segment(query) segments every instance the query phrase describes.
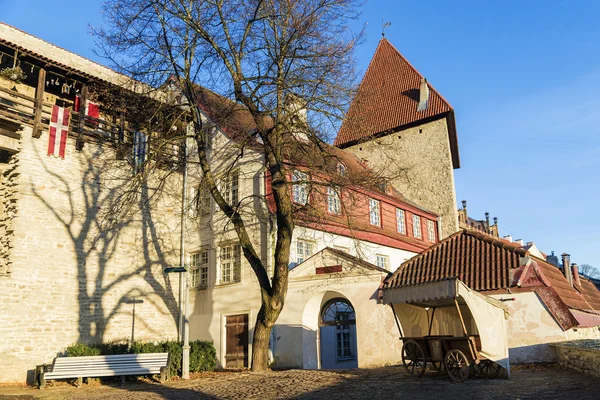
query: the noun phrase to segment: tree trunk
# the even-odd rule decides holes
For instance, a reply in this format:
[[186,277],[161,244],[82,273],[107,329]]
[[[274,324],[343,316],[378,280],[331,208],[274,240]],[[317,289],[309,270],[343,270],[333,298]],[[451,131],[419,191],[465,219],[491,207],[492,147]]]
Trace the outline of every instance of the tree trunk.
[[269,364],[269,343],[272,329],[282,309],[274,309],[267,307],[263,304],[258,314],[253,337],[252,360],[251,371],[267,371]]

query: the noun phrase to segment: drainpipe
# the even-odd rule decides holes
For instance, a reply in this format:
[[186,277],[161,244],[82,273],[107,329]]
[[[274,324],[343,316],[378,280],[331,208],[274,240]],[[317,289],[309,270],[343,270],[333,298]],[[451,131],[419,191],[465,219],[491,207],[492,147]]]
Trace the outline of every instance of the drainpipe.
[[572,287],[573,285],[573,280],[572,271],[570,265],[570,255],[566,253],[561,254],[562,260],[563,272],[567,280]]

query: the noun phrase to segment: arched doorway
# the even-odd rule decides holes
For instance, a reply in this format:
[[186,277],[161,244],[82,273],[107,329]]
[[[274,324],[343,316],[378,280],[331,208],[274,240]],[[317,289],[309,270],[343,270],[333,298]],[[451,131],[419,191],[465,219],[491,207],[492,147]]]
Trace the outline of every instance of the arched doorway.
[[344,298],[333,298],[325,303],[321,309],[319,327],[321,366],[322,369],[335,369],[358,368],[358,359],[356,337],[356,317],[354,308],[348,300]]

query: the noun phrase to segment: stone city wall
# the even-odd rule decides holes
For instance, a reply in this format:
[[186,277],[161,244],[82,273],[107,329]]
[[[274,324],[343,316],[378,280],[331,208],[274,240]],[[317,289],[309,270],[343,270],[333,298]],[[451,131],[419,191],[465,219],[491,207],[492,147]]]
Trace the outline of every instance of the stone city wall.
[[567,368],[595,376],[600,377],[600,341],[595,341],[597,347],[587,347],[585,343],[591,341],[584,341],[586,340],[563,343],[558,343],[552,344],[556,351],[559,365],[565,368]]
[[[32,128],[23,128],[21,138],[21,149],[3,166],[0,187],[0,339],[0,382],[24,382],[31,377],[36,364],[49,363],[69,345],[78,342],[92,342],[177,339],[179,277],[165,275],[162,268],[178,263],[179,217],[179,199],[175,196],[160,196],[146,203],[133,204],[132,212],[125,213],[121,206],[126,205],[119,197],[123,192],[127,176],[132,177],[131,167],[126,160],[116,160],[114,151],[108,146],[87,142],[82,151],[75,151],[75,137],[69,137],[65,160],[47,155],[48,131],[38,139],[32,138]],[[180,193],[180,188],[166,188],[164,193]],[[141,188],[150,196],[153,184]],[[118,210],[124,215],[116,218]]]

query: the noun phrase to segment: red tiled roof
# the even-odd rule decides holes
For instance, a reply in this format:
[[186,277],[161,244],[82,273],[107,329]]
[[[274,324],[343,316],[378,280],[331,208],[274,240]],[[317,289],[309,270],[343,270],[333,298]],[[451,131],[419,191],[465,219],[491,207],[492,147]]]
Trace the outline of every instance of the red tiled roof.
[[[557,304],[546,304],[553,314],[564,314],[565,310],[568,315],[561,317],[561,325],[567,329],[574,325],[567,320],[578,321],[568,310],[582,310],[594,314],[600,314],[600,291],[587,279],[581,278],[581,285],[571,286],[560,270],[546,261],[533,256],[519,245],[482,233],[471,230],[462,230],[450,236],[402,264],[395,273],[385,280],[385,289],[411,285],[455,277],[461,280],[471,288],[480,291],[503,289],[514,287],[530,288],[538,293],[544,302]],[[520,257],[531,257],[531,263],[522,266]]]
[[382,39],[360,85],[346,118],[339,131],[334,144],[339,147],[345,147],[371,137],[380,135],[417,122],[449,114],[449,131],[454,167],[459,169],[460,165],[458,153],[458,147],[454,122],[453,109],[447,101],[428,83],[430,91],[429,101],[427,109],[422,111],[417,111],[419,100],[419,89],[422,76],[400,53],[387,39]]
[[585,278],[581,277],[580,279],[581,285],[581,292],[586,299],[589,304],[596,310],[600,311],[600,290],[589,280]]
[[[537,266],[541,271],[548,284],[568,307],[581,310],[592,310],[594,308],[578,290],[570,285],[560,269],[538,258],[534,258]],[[600,311],[600,308],[596,310]]]
[[452,235],[402,264],[398,269],[387,281],[388,288],[417,284],[456,276],[468,286],[476,290],[494,290],[510,286],[511,280],[511,268],[519,268],[519,257],[526,253],[518,244],[510,243],[485,234],[469,230],[463,230]]

